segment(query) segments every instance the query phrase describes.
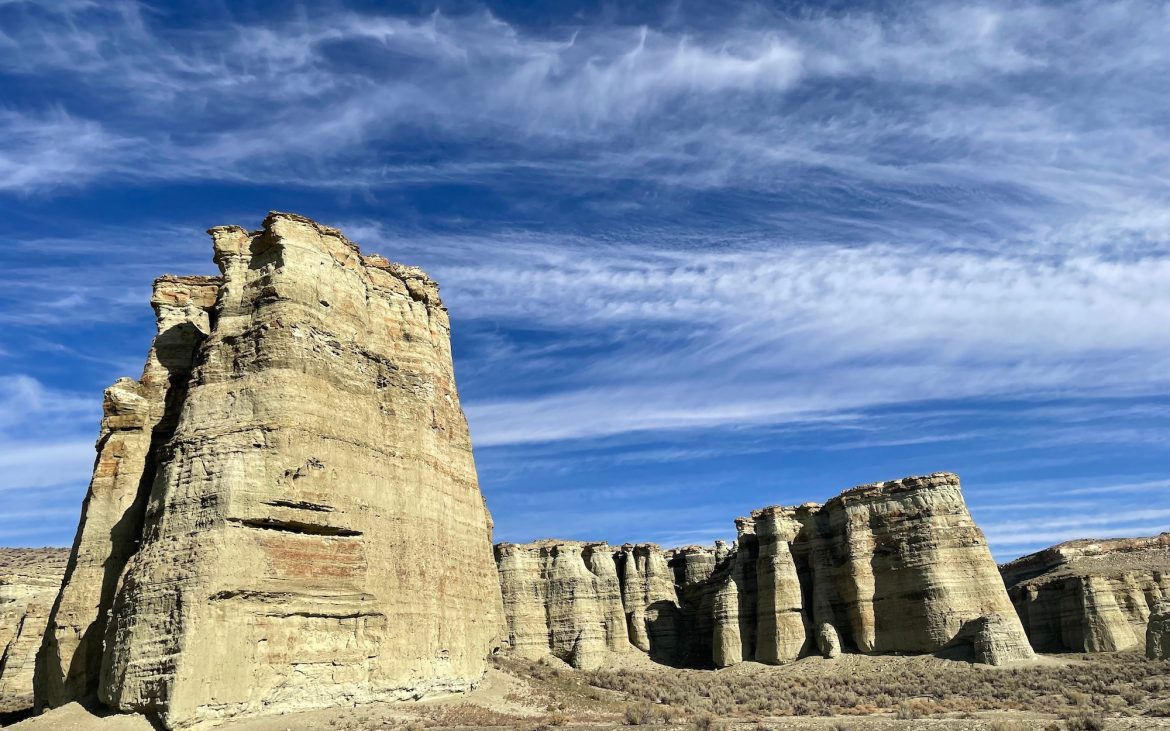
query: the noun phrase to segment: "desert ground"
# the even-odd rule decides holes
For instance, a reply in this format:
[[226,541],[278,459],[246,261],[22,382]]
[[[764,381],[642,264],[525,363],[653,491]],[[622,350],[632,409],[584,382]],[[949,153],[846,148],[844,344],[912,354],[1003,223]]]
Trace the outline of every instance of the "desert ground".
[[[1170,728],[1170,663],[1148,661],[1138,653],[1098,653],[1091,655],[1043,656],[1032,662],[997,668],[935,658],[846,655],[831,661],[812,657],[778,667],[749,662],[719,671],[673,669],[630,654],[597,671],[576,671],[555,660],[495,659],[481,687],[470,695],[396,704],[372,704],[357,707],[293,713],[228,723],[218,727],[230,731],[296,731],[300,729],[352,730],[398,728],[412,731],[473,728],[518,729],[548,731],[556,727],[594,729],[644,726],[701,731],[783,730],[872,731],[903,729],[941,729],[1001,731],[1050,730],[1079,731]],[[74,704],[12,725],[22,731],[152,731],[145,718],[111,715],[99,717]]]

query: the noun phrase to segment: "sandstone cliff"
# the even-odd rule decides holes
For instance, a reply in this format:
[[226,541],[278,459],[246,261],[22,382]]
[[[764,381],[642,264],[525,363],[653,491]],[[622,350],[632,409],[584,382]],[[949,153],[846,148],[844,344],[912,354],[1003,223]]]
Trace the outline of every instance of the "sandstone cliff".
[[43,549],[0,549],[0,713],[31,707],[32,698],[34,659],[46,626],[52,604],[60,588],[68,554],[64,549],[47,548]]
[[[665,552],[647,545],[610,549],[604,544],[545,541],[525,546],[501,543],[496,552],[513,646],[528,657],[551,653],[578,667],[594,667],[605,660],[604,651],[641,650],[662,663],[700,667],[725,667],[747,660],[776,664],[816,652],[830,658],[843,650],[864,653],[943,653],[995,665],[1033,656],[984,538],[967,511],[956,475],[940,473],[852,488],[822,505],[764,508],[736,521],[737,539],[733,546],[690,546]],[[601,574],[583,569],[582,546],[596,554],[609,550],[621,576],[621,599],[628,633],[615,639],[612,632],[613,593]],[[560,637],[587,643],[588,652],[574,654]],[[554,591],[572,576],[572,592]],[[667,567],[673,575],[673,585],[666,584]],[[558,565],[560,555],[575,557]],[[647,573],[656,577],[649,591]]]
[[220,279],[161,279],[154,295],[160,331],[141,381],[121,381],[109,390],[98,461],[66,581],[38,666],[37,703],[49,706],[95,693],[110,708],[151,714],[171,728],[226,717],[463,691],[477,684],[503,627],[500,587],[492,567],[489,517],[478,487],[467,427],[455,387],[447,318],[435,285],[422,271],[363,254],[339,232],[296,215],[273,213],[257,233],[231,226],[211,230]]
[[1090,652],[1123,650],[1143,647],[1151,611],[1162,599],[1170,599],[1170,532],[1148,538],[1071,541],[1019,558],[1000,567],[1003,579],[1033,647],[1041,652]]

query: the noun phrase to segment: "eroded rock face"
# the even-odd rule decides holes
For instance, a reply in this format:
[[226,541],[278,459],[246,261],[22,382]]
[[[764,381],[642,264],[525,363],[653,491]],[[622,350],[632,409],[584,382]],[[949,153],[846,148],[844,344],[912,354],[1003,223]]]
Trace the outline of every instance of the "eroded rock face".
[[147,500],[164,446],[173,435],[185,398],[196,351],[211,330],[210,316],[220,284],[219,278],[166,276],[156,280],[151,303],[156,313],[156,334],[140,380],[122,378],[105,391],[97,461],[87,494],[60,596],[53,608],[37,663],[36,678],[37,696],[42,706],[59,706],[75,700],[89,700],[95,697],[101,665],[106,621],[121,572],[140,541]]
[[[781,664],[815,652],[831,658],[843,650],[867,653],[929,653],[955,650],[979,662],[1000,664],[1033,656],[984,538],[967,511],[956,475],[940,473],[856,487],[821,505],[764,508],[736,521],[738,538],[733,546],[689,546],[662,554],[674,578],[672,590],[660,584],[653,599],[641,590],[638,557],[627,546],[613,552],[618,567],[635,567],[623,575],[622,598],[627,618],[645,617],[648,601],[671,609],[670,633],[663,633],[668,650],[638,621],[629,622],[628,643],[664,663],[703,667],[727,667],[746,660]],[[571,543],[545,541],[529,546],[497,546],[497,558],[505,595],[510,627],[532,627],[536,640],[518,636],[516,646],[531,656],[547,653],[549,627],[538,620],[555,614],[572,625],[558,630],[566,635],[589,637],[599,621],[592,615],[571,615],[546,589],[533,588],[541,576],[551,576],[547,563],[533,560],[532,555],[574,550]],[[612,593],[597,585],[577,581],[573,601],[602,604],[612,601]],[[577,665],[563,649],[553,653]],[[594,666],[603,659],[593,653],[587,666]]]
[[[76,545],[78,559],[62,597],[46,666],[49,676],[63,676],[66,696],[93,691],[111,708],[153,714],[171,728],[206,720],[469,690],[479,681],[503,628],[500,587],[492,566],[489,516],[478,488],[468,431],[455,387],[447,315],[434,284],[422,271],[363,254],[339,232],[293,214],[271,214],[257,233],[231,226],[211,230],[220,272],[212,308],[196,298],[171,320],[198,341],[185,378],[168,369],[164,407],[177,387],[184,395],[158,445],[158,394],[123,384],[145,404],[127,397],[107,414],[132,413],[133,445],[109,454],[111,478],[96,477]],[[139,522],[138,545],[104,545],[93,526],[116,524],[126,515]],[[88,639],[109,607],[96,689]],[[110,591],[107,573],[94,570],[104,552],[125,564]],[[168,303],[155,291],[161,331],[153,352],[162,358]],[[87,668],[69,688],[72,666]],[[47,679],[44,701],[54,702]],[[145,504],[138,519],[134,501]]]
[[1164,599],[1170,599],[1170,532],[1147,538],[1071,541],[1019,558],[1000,567],[1003,579],[1033,647],[1041,652],[1096,652],[1142,648],[1152,608]]
[[499,544],[495,549],[499,569],[510,644],[519,656],[535,658],[551,654],[578,668],[597,668],[610,652],[624,652],[630,648],[628,624],[613,550],[604,543],[542,541],[527,545]]
[[1155,606],[1151,613],[1147,627],[1145,642],[1146,655],[1151,660],[1170,660],[1170,601],[1164,601]]
[[626,544],[614,555],[621,582],[623,604],[626,614],[630,643],[639,650],[649,653],[652,659],[664,663],[674,662],[680,653],[682,618],[674,581],[674,573],[668,564],[666,554],[655,544]]
[[42,549],[0,549],[0,712],[22,710],[32,706],[34,660],[47,624],[51,608],[60,588],[68,556],[66,549],[46,548]]
[[984,538],[967,511],[956,475],[942,473],[862,486],[848,490],[804,518],[807,530],[814,531],[822,549],[811,556],[812,585],[825,591],[822,601],[813,607],[813,623],[827,622],[838,628],[846,647],[869,653],[908,652],[933,653],[946,645],[968,621],[984,616],[1004,618],[1003,629],[1019,633],[1012,643],[1027,647],[1006,592],[999,591],[997,568]]

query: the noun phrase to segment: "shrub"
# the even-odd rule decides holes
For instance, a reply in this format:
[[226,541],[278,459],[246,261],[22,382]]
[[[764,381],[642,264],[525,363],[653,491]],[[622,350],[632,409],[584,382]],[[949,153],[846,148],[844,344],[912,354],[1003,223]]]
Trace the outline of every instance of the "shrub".
[[1068,731],[1104,731],[1105,725],[1103,717],[1099,714],[1088,712],[1078,712],[1064,717],[1066,727]]
[[703,713],[693,718],[691,725],[692,731],[723,731],[724,725],[716,719],[714,715],[707,713]]
[[1163,701],[1152,706],[1148,711],[1149,715],[1156,717],[1166,717],[1170,718],[1170,701]]
[[913,720],[922,718],[924,714],[922,708],[919,704],[912,702],[904,702],[899,704],[895,712],[895,717],[900,720]]
[[644,725],[651,722],[651,710],[648,704],[634,704],[626,707],[624,714],[624,721],[626,725]]

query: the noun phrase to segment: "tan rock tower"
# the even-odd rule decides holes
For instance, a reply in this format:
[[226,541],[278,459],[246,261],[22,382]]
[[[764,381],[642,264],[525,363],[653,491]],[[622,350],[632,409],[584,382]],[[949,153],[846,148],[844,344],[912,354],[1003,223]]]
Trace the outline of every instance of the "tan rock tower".
[[[422,271],[363,254],[339,232],[294,214],[272,213],[258,233],[231,226],[212,229],[216,261],[223,274],[181,390],[174,422],[147,451],[117,465],[120,476],[92,487],[74,551],[75,555],[38,668],[37,702],[51,706],[95,691],[109,707],[154,715],[170,728],[233,716],[422,696],[470,689],[479,681],[503,628],[501,595],[492,557],[490,519],[478,487],[468,430],[455,387],[447,318],[435,284]],[[111,542],[108,526],[141,525],[140,530]],[[112,584],[103,554],[126,566]],[[134,428],[159,433],[149,417],[136,419]]]

